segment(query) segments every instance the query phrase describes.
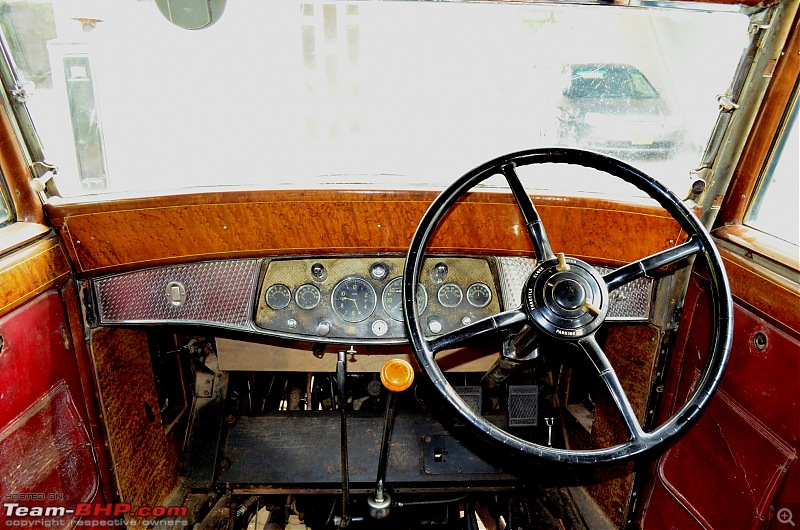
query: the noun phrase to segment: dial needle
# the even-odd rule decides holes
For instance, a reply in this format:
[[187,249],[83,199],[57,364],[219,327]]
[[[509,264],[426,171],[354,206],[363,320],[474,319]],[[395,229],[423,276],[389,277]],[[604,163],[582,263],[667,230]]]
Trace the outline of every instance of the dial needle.
[[352,302],[353,302],[354,305],[359,315],[361,314],[361,312],[357,302],[356,299],[350,298],[343,298]]

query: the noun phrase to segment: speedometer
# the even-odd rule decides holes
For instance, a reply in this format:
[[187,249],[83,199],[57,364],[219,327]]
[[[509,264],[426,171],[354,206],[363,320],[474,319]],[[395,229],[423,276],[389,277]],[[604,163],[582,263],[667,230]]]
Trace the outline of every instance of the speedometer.
[[331,302],[334,313],[345,321],[354,323],[362,321],[369,317],[373,312],[377,304],[377,296],[373,287],[365,280],[359,277],[350,277],[342,280],[335,286],[331,296]]
[[[399,321],[403,321],[403,300],[402,293],[403,289],[402,282],[402,277],[398,277],[391,280],[386,286],[383,291],[382,298],[382,302],[385,312],[392,318]],[[418,284],[416,299],[419,314],[425,311],[427,304],[427,292],[422,284]]]

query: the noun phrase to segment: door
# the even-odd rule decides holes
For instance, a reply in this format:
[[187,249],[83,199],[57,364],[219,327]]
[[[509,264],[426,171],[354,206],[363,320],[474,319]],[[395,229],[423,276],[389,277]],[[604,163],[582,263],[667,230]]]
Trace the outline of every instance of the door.
[[94,383],[84,341],[77,293],[68,259],[60,238],[47,224],[39,200],[30,184],[32,166],[16,138],[16,123],[7,111],[11,102],[4,100],[0,115],[0,228],[0,500],[0,526],[27,526],[48,520],[62,529],[75,526],[79,518],[75,511],[81,503],[106,503],[114,492],[99,425],[99,415],[94,406]]

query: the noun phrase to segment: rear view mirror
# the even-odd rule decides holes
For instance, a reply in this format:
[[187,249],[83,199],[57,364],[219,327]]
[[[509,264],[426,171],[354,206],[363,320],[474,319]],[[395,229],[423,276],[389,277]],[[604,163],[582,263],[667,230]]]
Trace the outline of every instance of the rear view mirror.
[[154,0],[162,15],[175,25],[184,29],[193,30],[201,29],[209,27],[219,20],[224,10],[227,0]]

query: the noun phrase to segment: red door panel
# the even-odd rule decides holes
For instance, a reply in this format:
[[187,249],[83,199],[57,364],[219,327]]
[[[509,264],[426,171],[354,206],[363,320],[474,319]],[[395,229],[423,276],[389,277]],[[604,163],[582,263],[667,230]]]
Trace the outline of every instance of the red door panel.
[[[800,342],[741,306],[734,305],[735,330],[730,361],[718,393],[693,429],[660,459],[653,494],[646,512],[645,525],[648,530],[682,528],[731,529],[762,528],[773,516],[777,495],[796,460],[797,443],[800,420],[800,397],[797,390],[800,379]],[[684,362],[678,386],[678,404],[683,401],[699,375],[707,348],[710,324],[705,292],[697,293],[695,284],[686,301],[694,300],[693,306],[685,308],[692,317],[684,351]]]
[[[59,293],[52,289],[0,319],[0,332],[3,342],[0,358],[0,495],[5,503],[18,503],[22,506],[61,506],[73,509],[77,503],[94,501],[99,495],[99,475],[88,427],[88,417],[82,399],[83,394],[65,311]],[[59,528],[74,526],[75,519],[67,513],[58,518],[64,523]],[[0,525],[7,525],[7,509],[0,511]]]

